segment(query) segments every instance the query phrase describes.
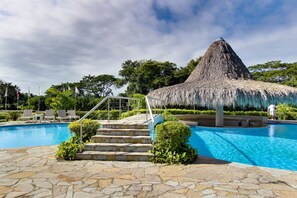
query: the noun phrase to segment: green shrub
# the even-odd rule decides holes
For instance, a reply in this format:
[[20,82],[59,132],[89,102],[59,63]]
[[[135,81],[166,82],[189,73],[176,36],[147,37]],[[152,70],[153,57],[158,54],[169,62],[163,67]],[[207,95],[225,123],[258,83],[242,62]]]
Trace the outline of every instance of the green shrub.
[[[76,156],[76,153],[79,152],[80,148],[80,125],[77,120],[74,122],[70,123],[68,127],[69,128],[72,135],[69,140],[63,142],[59,145],[58,150],[56,154],[56,159],[74,160]],[[83,134],[82,135],[83,147],[85,142],[89,142],[92,136],[96,134],[96,132],[100,125],[101,124],[96,121],[88,119],[84,119],[82,123]]]
[[276,115],[278,119],[285,120],[297,120],[297,108],[291,105],[284,104],[281,104],[277,105],[276,111]]
[[164,123],[157,125],[156,130],[157,136],[156,140],[154,144],[154,155],[150,160],[156,163],[161,163],[178,164],[180,163],[185,164],[190,163],[196,159],[197,154],[197,150],[193,148],[188,144],[188,140],[191,135],[191,131],[189,127],[181,123],[174,121],[169,121]]
[[56,157],[57,159],[72,160],[76,159],[76,153],[79,152],[80,148],[79,141],[79,136],[74,135],[68,140],[63,142],[58,146],[58,150],[56,154]]
[[2,113],[1,111],[0,116],[0,122],[4,122],[8,121],[9,114],[7,113]]
[[76,115],[82,117],[89,111],[76,111]]
[[[146,107],[145,95],[137,93],[138,94],[133,94],[132,98],[136,98],[139,99],[139,109],[145,109]],[[131,106],[134,110],[138,109],[138,102],[137,100],[134,104],[134,101],[131,101]]]
[[120,119],[120,111],[118,110],[111,110],[110,113],[110,120],[116,120]]
[[10,112],[8,113],[9,117],[8,115],[8,120],[14,120],[15,121],[16,120],[20,117],[21,113],[20,112],[12,111],[14,112]]
[[143,113],[147,112],[144,110],[145,111],[141,110],[133,110],[131,111],[130,111],[122,113],[120,119],[121,119],[131,116]]
[[99,110],[95,112],[92,112],[97,115],[95,116],[95,115],[91,117],[95,117],[97,118],[95,119],[102,120],[107,120],[108,119],[107,112],[106,110]]
[[178,119],[176,118],[177,117],[167,111],[164,111],[162,114],[162,116],[164,120],[164,122],[167,121],[178,121]]
[[[93,120],[103,120],[107,119],[107,110],[96,110],[92,112],[87,118]],[[87,111],[78,111],[77,114],[78,116],[82,117],[87,113],[89,112]]]
[[[88,119],[84,119],[82,123],[82,133],[83,131],[82,137],[82,141],[85,142],[90,140],[92,136],[96,134],[97,129],[100,127],[100,123],[99,123],[96,121]],[[70,123],[68,127],[70,129],[71,133],[73,133],[77,136],[79,137],[80,135],[80,125],[78,121],[73,121],[75,122]]]

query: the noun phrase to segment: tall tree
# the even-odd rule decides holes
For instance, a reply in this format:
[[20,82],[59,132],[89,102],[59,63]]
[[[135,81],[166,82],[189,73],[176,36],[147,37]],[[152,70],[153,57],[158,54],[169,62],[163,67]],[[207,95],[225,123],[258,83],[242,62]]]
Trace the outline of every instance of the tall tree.
[[29,100],[30,106],[29,108],[34,110],[38,110],[38,106],[39,104],[39,109],[40,111],[44,111],[46,110],[45,97],[46,96],[32,96],[34,97],[30,97]]
[[84,76],[79,82],[69,83],[70,82],[63,83],[59,85],[52,85],[51,88],[53,88],[61,92],[67,91],[68,90],[75,91],[75,87],[78,89],[79,93],[77,93],[81,96],[86,95],[94,95],[98,97],[106,96],[107,95],[112,94],[112,87],[114,86],[117,79],[112,75],[102,74],[104,75],[100,75],[96,76],[92,75]]
[[105,75],[91,76],[93,75],[84,76],[80,83],[79,83],[81,90],[83,90],[85,95],[93,95],[97,97],[104,97],[109,95],[113,95],[112,89],[117,79],[112,75],[111,75],[103,74]]
[[137,70],[145,61],[137,61],[127,60],[122,64],[122,68],[119,72],[119,75],[123,77],[123,84],[127,84],[129,82],[134,82],[136,80],[136,76],[135,73]]
[[64,110],[74,109],[75,103],[76,102],[74,98],[73,97],[73,91],[69,90],[62,91],[62,92],[52,87],[53,88],[49,88],[46,92],[46,97],[45,102],[48,107],[58,110],[59,109],[66,109]]
[[291,63],[283,63],[280,61],[271,61],[263,64],[259,64],[252,66],[248,67],[248,68],[252,74],[255,80],[258,80],[268,82],[277,83],[286,85],[294,87],[297,87],[297,62]]
[[1,102],[0,107],[1,105],[4,110],[5,106],[5,93],[7,88],[7,109],[16,109],[16,100],[17,102],[16,95],[16,90],[19,90],[19,87],[15,85],[12,85],[12,83],[10,83],[0,80],[0,100]]
[[166,86],[168,86],[179,83],[184,82],[199,62],[201,58],[195,59],[197,60],[192,60],[188,63],[186,67],[179,68],[173,63],[168,61],[164,62],[161,62],[153,60],[149,60],[133,61],[129,60],[125,61],[122,65],[122,69],[119,71],[119,75],[122,77],[121,81],[117,80],[122,87],[125,83],[127,86],[126,95],[132,95],[136,93],[145,94],[152,90],[160,88]]
[[122,65],[122,70],[119,71],[119,75],[122,77],[125,84],[128,84],[126,93],[129,95],[133,95],[135,93],[147,94],[151,90],[170,85],[176,83],[174,75],[178,68],[177,68],[176,64],[167,61],[165,62],[160,62],[152,60],[142,61],[135,61],[127,60]]

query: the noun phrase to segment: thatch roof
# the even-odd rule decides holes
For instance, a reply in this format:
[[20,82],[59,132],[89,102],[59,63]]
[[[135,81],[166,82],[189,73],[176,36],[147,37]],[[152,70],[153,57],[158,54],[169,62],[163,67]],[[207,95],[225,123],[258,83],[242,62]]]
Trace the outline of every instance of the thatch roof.
[[177,105],[196,105],[204,107],[214,108],[217,104],[232,107],[247,107],[266,108],[269,104],[284,103],[294,104],[297,105],[297,89],[282,85],[252,80],[252,76],[246,67],[227,42],[220,38],[211,45],[195,69],[184,83],[162,88],[152,91],[147,95],[164,100],[166,104]]
[[241,60],[233,50],[231,47],[224,39],[220,38],[220,39],[211,44],[207,51],[198,65],[191,74],[185,82],[197,81],[202,80],[211,80],[234,79],[252,79],[252,75]]

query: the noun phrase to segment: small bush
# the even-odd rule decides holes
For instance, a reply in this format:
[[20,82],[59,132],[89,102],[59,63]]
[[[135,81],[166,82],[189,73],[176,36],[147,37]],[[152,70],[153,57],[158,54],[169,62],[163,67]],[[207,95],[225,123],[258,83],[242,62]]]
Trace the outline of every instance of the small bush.
[[8,121],[9,114],[7,113],[2,113],[1,111],[0,116],[0,122],[4,122]]
[[[99,123],[96,121],[88,119],[84,119],[82,123],[82,130],[83,132],[82,137],[82,141],[85,142],[90,140],[92,136],[96,134],[97,129],[100,127],[100,123]],[[77,136],[79,137],[80,135],[80,125],[77,120],[74,122],[70,123],[68,127],[70,129],[71,133],[73,133]]]
[[78,111],[77,109],[76,114],[78,116],[82,117],[89,111]]
[[[56,158],[58,159],[73,160],[76,158],[76,153],[79,152],[80,148],[80,124],[76,121],[71,123],[70,123],[68,127],[73,136],[68,140],[63,142],[59,145],[58,150],[56,154]],[[95,135],[97,130],[100,125],[101,124],[96,121],[94,121],[89,119],[85,119],[82,123],[82,127],[83,131],[82,138],[83,143],[89,142],[92,136]],[[85,144],[81,145],[84,146],[84,145]]]
[[63,142],[58,146],[58,150],[56,154],[56,157],[57,159],[72,160],[76,159],[76,153],[79,152],[80,148],[79,141],[79,136],[74,135],[68,140]]
[[178,121],[178,119],[176,118],[177,117],[167,111],[164,111],[162,114],[162,116],[164,120],[164,122],[167,121]]
[[190,163],[195,160],[197,154],[197,150],[191,147],[188,143],[188,139],[191,135],[191,131],[189,127],[181,123],[174,121],[170,121],[157,125],[156,129],[157,137],[154,146],[154,155],[150,160],[156,163],[161,163],[178,164],[180,163],[185,164]]
[[110,120],[116,120],[120,119],[120,111],[118,110],[111,110],[110,113]]
[[14,120],[15,121],[20,117],[21,113],[20,112],[12,111],[14,112],[9,112],[8,116],[8,120]]
[[[146,107],[145,95],[137,93],[138,94],[133,94],[132,98],[138,98],[139,100],[139,109],[145,109]],[[134,101],[131,101],[131,106],[134,110],[138,109],[138,102],[137,100],[134,104]]]
[[135,110],[131,110],[133,111],[127,111],[129,112],[122,113],[120,119],[121,119],[131,116],[143,113],[145,113],[145,111]]
[[277,104],[276,111],[276,115],[278,119],[285,120],[297,120],[297,108],[295,106],[284,104],[279,104],[278,106]]

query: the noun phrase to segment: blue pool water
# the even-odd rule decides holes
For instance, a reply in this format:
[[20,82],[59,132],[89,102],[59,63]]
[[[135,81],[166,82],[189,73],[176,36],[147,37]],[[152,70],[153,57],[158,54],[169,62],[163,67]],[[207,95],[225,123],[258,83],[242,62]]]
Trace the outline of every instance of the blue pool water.
[[190,144],[198,150],[199,155],[215,158],[232,162],[236,162],[260,166],[284,169],[297,171],[297,125],[285,125],[269,125],[268,127],[258,128],[221,128],[199,127],[191,127],[192,135],[190,139]]
[[70,134],[67,123],[63,124],[37,124],[33,125],[13,126],[0,126],[0,148],[14,148],[30,146],[45,146],[58,144],[70,138]]

